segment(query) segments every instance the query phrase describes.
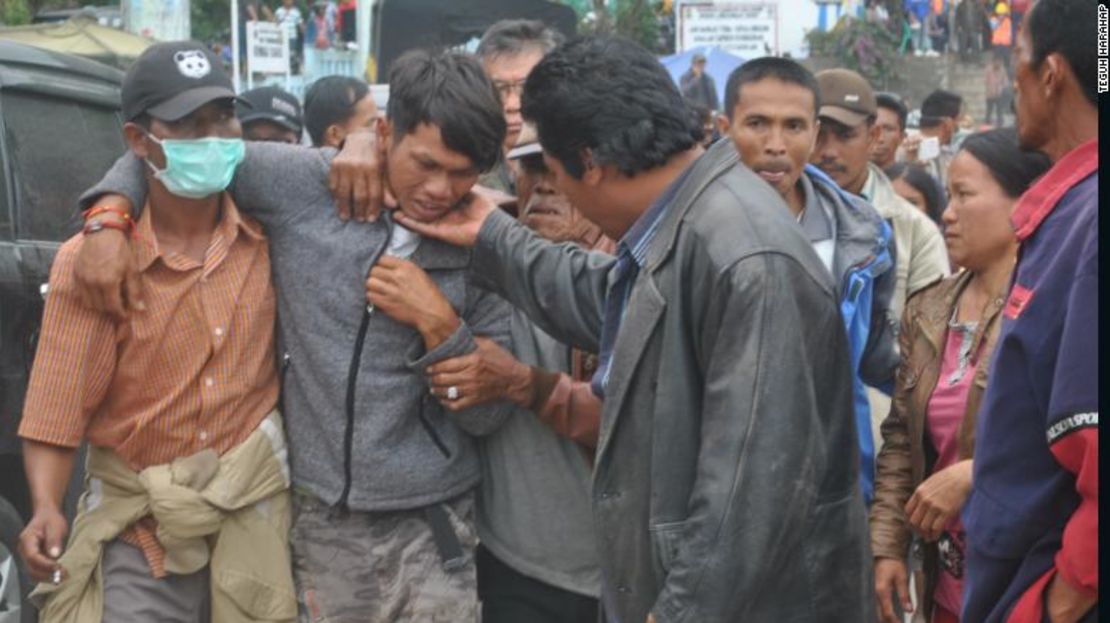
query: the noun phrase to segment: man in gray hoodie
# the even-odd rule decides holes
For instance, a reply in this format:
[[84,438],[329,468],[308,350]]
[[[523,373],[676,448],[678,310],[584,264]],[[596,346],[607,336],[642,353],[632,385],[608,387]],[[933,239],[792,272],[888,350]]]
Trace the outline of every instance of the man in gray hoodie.
[[[473,351],[477,334],[508,346],[510,308],[499,298],[469,285],[469,250],[421,237],[394,224],[388,216],[371,223],[340,220],[327,181],[333,151],[272,144],[248,144],[247,154],[229,190],[244,211],[259,219],[269,236],[279,319],[279,343],[284,354],[283,396],[295,496],[291,544],[302,619],[337,621],[460,621],[477,619],[474,561],[473,490],[481,475],[473,437],[495,431],[511,410],[506,402],[446,411],[429,391],[425,369],[438,362]],[[387,120],[377,128],[388,186],[403,213],[418,221],[435,219],[460,204],[482,171],[497,162],[506,127],[495,90],[476,61],[462,54],[414,52],[392,63]],[[144,205],[143,161],[125,156],[84,199],[86,206],[105,193],[124,195],[134,207]],[[112,271],[112,263],[128,253],[121,235],[115,256],[78,258]]]

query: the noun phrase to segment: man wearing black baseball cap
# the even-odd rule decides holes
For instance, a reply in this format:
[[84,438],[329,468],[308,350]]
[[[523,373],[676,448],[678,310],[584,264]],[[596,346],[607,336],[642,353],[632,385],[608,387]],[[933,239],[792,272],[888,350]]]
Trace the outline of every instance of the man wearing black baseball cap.
[[236,107],[236,114],[242,126],[244,138],[249,141],[267,141],[297,144],[301,142],[303,123],[302,107],[296,96],[278,87],[268,86],[253,89],[242,93]]
[[[422,238],[384,216],[373,223],[339,218],[328,180],[339,157],[334,149],[249,141],[229,192],[269,235],[280,342],[283,346],[282,414],[289,431],[289,478],[293,481],[295,513],[289,539],[302,618],[363,621],[426,620],[475,621],[478,617],[474,548],[473,491],[481,476],[475,436],[491,433],[511,413],[511,405],[474,392],[470,385],[443,387],[429,395],[428,367],[475,351],[485,338],[509,347],[509,305],[503,300],[471,283],[467,250]],[[505,121],[495,90],[478,61],[463,53],[414,51],[392,62],[390,76],[390,110],[377,128],[384,175],[401,213],[428,220],[458,207],[480,174],[495,165],[504,143]],[[98,185],[83,196],[84,204],[144,206],[158,185],[143,181],[147,164],[127,153]],[[84,250],[98,245],[109,253],[82,253],[76,261],[103,282],[128,274],[116,270],[121,256],[129,264],[128,242],[115,231],[90,238]],[[242,377],[238,369],[194,378],[205,392],[214,392]],[[237,329],[221,325],[203,337],[218,349]],[[353,129],[344,136],[344,153],[363,138],[367,131]],[[105,300],[119,290],[119,279],[97,296]],[[250,600],[259,607],[272,599]]]
[[[33,577],[41,582],[33,595],[43,622],[75,620],[200,622],[261,620],[290,622],[297,616],[289,550],[289,484],[282,420],[276,409],[279,389],[275,349],[275,301],[267,243],[258,223],[241,214],[226,190],[245,154],[232,86],[219,61],[199,43],[188,41],[154,44],[137,59],[124,78],[121,95],[126,141],[150,188],[144,209],[134,225],[129,215],[105,208],[60,249],[50,274],[51,289],[20,431],[36,513],[21,536],[21,553]],[[76,286],[75,259],[84,239],[108,228],[134,233],[132,252],[149,308],[123,322],[82,304]],[[62,539],[68,528],[60,503],[79,445],[88,440],[88,493],[83,497],[64,554]],[[223,577],[239,578],[231,591]]]

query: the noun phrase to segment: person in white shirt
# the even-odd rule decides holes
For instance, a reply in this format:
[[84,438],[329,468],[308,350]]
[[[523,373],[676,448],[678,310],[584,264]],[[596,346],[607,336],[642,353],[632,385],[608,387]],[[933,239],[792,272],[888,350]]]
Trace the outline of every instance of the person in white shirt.
[[281,26],[285,32],[293,58],[294,68],[299,67],[300,63],[300,51],[302,47],[302,40],[304,29],[304,18],[299,8],[295,6],[293,0],[282,0],[282,5],[274,13],[274,21]]

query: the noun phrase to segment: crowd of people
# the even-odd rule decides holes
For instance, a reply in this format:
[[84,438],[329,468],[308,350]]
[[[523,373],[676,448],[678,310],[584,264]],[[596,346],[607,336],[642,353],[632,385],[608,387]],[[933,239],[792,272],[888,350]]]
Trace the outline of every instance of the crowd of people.
[[[1090,622],[1098,619],[1098,185],[1095,5],[1087,0],[1038,0],[1013,38],[1016,127],[962,132],[960,96],[940,89],[922,102],[919,134],[907,132],[907,103],[846,68],[815,73],[786,57],[751,58],[729,75],[716,116],[683,96],[708,90],[698,71],[677,86],[652,54],[619,36],[562,37],[537,21],[506,20],[487,30],[475,53],[412,51],[391,64],[389,105],[379,112],[364,81],[335,76],[314,81],[302,102],[273,86],[236,94],[221,64],[196,41],[156,43],[129,69],[121,92],[127,152],[81,200],[86,225],[58,251],[20,430],[35,511],[19,542],[43,621],[469,621],[500,622],[845,621]],[[60,501],[82,442],[90,444],[85,494],[71,523]],[[206,71],[179,67],[182,54],[206,56]]]
[[[290,73],[295,74],[320,75],[319,54],[330,49],[345,49],[355,45],[356,37],[356,0],[315,0],[307,5],[295,0],[280,0],[280,5],[273,9],[257,0],[246,0],[240,4],[239,27],[239,42],[246,42],[246,23],[253,21],[273,22],[280,26],[284,32],[289,45],[290,55]],[[246,43],[241,43],[241,59],[245,55]],[[225,64],[230,63],[230,58],[225,58]]]
[[1018,31],[1021,20],[1029,10],[1030,0],[900,0],[867,0],[861,7],[860,18],[889,30],[903,53],[919,56],[939,56],[950,51],[957,52],[963,61],[976,59],[984,52],[1009,48]]

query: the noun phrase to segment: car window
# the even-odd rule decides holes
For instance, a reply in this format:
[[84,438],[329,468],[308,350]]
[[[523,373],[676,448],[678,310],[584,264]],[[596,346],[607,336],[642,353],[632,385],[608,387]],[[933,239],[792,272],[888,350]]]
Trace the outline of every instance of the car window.
[[125,149],[118,112],[113,109],[76,101],[10,90],[0,92],[0,102],[16,196],[16,237],[26,240],[61,241],[75,234],[80,225],[76,202],[80,194],[100,179]]

